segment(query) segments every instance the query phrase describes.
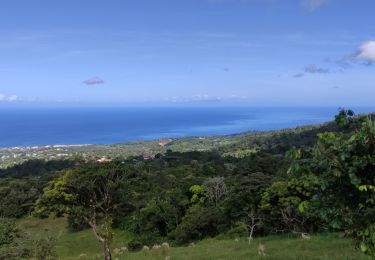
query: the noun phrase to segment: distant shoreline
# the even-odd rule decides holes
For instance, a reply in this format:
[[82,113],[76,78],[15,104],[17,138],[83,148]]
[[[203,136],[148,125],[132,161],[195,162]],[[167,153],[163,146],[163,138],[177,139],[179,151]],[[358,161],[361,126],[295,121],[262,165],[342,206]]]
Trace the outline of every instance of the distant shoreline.
[[56,144],[54,145],[49,145],[31,146],[23,146],[5,147],[0,147],[0,150],[13,150],[26,149],[33,150],[31,149],[50,148],[62,148],[79,147],[83,147],[95,145],[96,144]]
[[[4,122],[0,132],[0,151],[9,150],[16,150],[80,148],[84,147],[151,142],[164,138],[179,139],[200,136],[221,136],[237,134],[252,131],[271,131],[307,125],[316,125],[332,120],[337,112],[337,108],[331,107],[292,108],[252,107],[225,107],[185,108],[109,108],[103,110],[99,108],[91,109],[64,109],[38,110],[18,109],[14,111],[0,111],[0,116]],[[375,108],[362,108],[354,111],[358,113],[367,113],[375,111]]]
[[111,160],[111,158],[134,156],[142,156],[145,158],[151,158],[158,153],[163,153],[170,149],[179,151],[206,150],[210,150],[216,147],[222,143],[226,143],[230,142],[234,143],[243,137],[250,137],[253,135],[265,135],[281,131],[292,131],[299,128],[304,129],[309,129],[318,128],[327,123],[327,122],[319,124],[301,126],[276,130],[258,131],[247,131],[222,135],[192,136],[187,136],[176,138],[166,138],[147,140],[131,141],[109,144],[69,144],[71,145],[62,144],[35,146],[21,146],[0,148],[0,169],[2,169],[31,160],[36,159],[49,161],[54,160],[82,158],[82,159],[99,161],[104,158]]

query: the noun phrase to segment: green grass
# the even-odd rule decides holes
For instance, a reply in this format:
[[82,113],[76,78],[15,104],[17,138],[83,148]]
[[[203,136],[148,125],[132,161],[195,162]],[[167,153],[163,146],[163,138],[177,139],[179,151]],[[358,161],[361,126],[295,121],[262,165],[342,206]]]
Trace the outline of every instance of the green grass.
[[[57,237],[57,254],[60,259],[77,259],[79,255],[84,254],[91,256],[102,253],[102,249],[99,243],[95,238],[91,230],[89,229],[78,232],[69,232],[66,227],[67,225],[66,220],[62,218],[50,218],[41,220],[34,218],[25,218],[18,222],[19,229],[28,233],[35,238],[45,235],[47,233],[52,234]],[[113,248],[126,246],[127,242],[132,238],[129,234],[120,230],[115,230],[115,236],[112,245]]]
[[[354,249],[350,241],[342,238],[336,235],[332,235],[320,236],[313,236],[311,240],[305,241],[296,238],[276,237],[278,236],[256,239],[249,247],[247,239],[243,238],[237,242],[233,240],[218,240],[212,239],[203,241],[197,244],[193,247],[185,247],[171,248],[170,253],[171,259],[178,259],[182,260],[193,259],[212,260],[229,259],[234,260],[251,259],[276,259],[280,260],[287,259],[325,259],[329,260],[334,259],[342,260],[347,259],[369,259]],[[120,259],[130,259],[134,260],[151,259],[165,259],[161,254],[150,252],[142,252],[134,254],[129,253],[118,258]],[[264,244],[266,248],[265,252],[266,256],[262,258],[258,256],[258,247],[259,243]]]
[[[337,260],[354,259],[352,260],[370,259],[354,249],[352,242],[344,238],[339,234],[328,234],[312,236],[311,240],[305,241],[299,238],[284,236],[272,236],[255,239],[249,247],[247,238],[242,238],[237,241],[233,240],[226,240],[210,239],[199,242],[193,246],[183,247],[172,247],[168,253],[159,251],[155,251],[131,253],[128,252],[120,255],[114,255],[113,258],[134,260],[155,259],[165,259],[165,255],[169,255],[171,260],[177,259],[182,260],[192,259],[213,260],[228,259],[232,260],[253,259],[260,259],[257,248],[260,242],[266,246],[266,256],[261,259],[301,259]],[[48,219],[42,220],[30,218],[19,221],[19,227],[35,236],[42,236],[47,230],[58,236],[57,252],[60,259],[78,259],[79,255],[84,254],[88,257],[80,259],[95,259],[96,255],[101,254],[101,247],[94,237],[90,230],[72,233],[66,230],[66,221],[63,219]],[[131,238],[130,234],[115,229],[116,235],[112,245],[112,249],[119,248],[125,245]]]

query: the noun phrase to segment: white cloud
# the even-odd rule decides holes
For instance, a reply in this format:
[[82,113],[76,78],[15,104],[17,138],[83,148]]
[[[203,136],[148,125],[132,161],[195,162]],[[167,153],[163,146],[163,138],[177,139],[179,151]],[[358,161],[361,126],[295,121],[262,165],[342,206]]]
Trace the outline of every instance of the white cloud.
[[173,100],[175,102],[220,102],[222,99],[222,97],[218,96],[212,96],[205,94],[197,94],[192,96],[186,97],[174,97]]
[[14,95],[10,95],[10,96],[4,94],[0,94],[0,102],[12,102],[20,100],[18,96]]
[[328,3],[330,1],[328,0],[303,0],[303,5],[310,10],[313,11]]
[[375,40],[371,40],[373,41],[368,41],[364,43],[360,46],[359,50],[356,55],[356,58],[370,63],[375,62]]
[[8,97],[8,101],[12,102],[15,101],[19,100],[18,96],[14,95],[12,95]]
[[248,97],[243,95],[238,95],[234,94],[223,96],[212,96],[205,94],[196,94],[196,95],[181,97],[169,97],[165,98],[166,101],[178,103],[182,103],[187,102],[187,103],[194,102],[204,102],[202,103],[211,102],[215,102],[236,101],[243,101],[248,99]]

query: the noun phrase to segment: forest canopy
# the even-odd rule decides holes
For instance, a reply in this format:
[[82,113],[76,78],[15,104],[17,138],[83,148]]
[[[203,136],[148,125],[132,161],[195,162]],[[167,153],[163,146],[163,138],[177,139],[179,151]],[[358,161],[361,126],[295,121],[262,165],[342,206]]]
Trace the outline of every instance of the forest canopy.
[[[365,254],[375,255],[375,124],[372,116],[356,116],[350,111],[341,111],[336,118],[336,124],[318,131],[299,131],[277,134],[274,139],[250,140],[262,148],[245,156],[228,156],[229,146],[205,152],[176,152],[169,150],[150,159],[139,157],[129,157],[104,163],[77,161],[62,161],[54,162],[32,161],[2,171],[0,181],[0,215],[7,218],[20,218],[31,214],[43,218],[52,215],[67,218],[69,227],[72,232],[91,227],[96,238],[103,246],[106,259],[111,259],[110,244],[114,235],[113,228],[123,229],[133,233],[134,239],[128,243],[129,250],[139,250],[144,244],[149,246],[166,241],[176,245],[184,245],[208,237],[221,236],[228,237],[247,236],[250,242],[254,237],[280,233],[288,233],[306,236],[319,232],[342,232],[355,241],[355,245]],[[245,142],[235,148],[236,153],[243,148],[248,149]],[[0,238],[4,246],[13,238]]]

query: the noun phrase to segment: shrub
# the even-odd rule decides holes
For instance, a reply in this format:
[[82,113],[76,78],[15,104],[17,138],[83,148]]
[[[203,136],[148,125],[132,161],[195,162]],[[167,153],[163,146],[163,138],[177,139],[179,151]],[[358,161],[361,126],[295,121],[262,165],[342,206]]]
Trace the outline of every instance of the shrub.
[[30,259],[32,256],[32,242],[27,235],[22,233],[16,228],[16,224],[14,220],[5,218],[0,218],[0,259],[26,259],[24,258]]
[[371,224],[373,225],[369,225],[366,229],[355,232],[353,232],[352,236],[354,237],[357,243],[357,245],[363,253],[367,254],[373,257],[375,257],[375,224]]
[[35,241],[35,258],[39,260],[47,260],[56,259],[56,253],[55,249],[56,245],[56,238],[52,236],[48,235],[47,236],[40,238],[39,239]]
[[15,221],[11,219],[1,218],[0,221],[0,246],[12,243],[15,237],[17,232],[16,225]]
[[135,239],[134,239],[130,241],[129,241],[127,246],[129,251],[133,251],[132,252],[141,250],[143,246],[143,245],[139,240]]
[[181,224],[177,226],[176,230],[169,235],[174,238],[178,244],[186,244],[193,241],[202,239],[207,236],[213,237],[219,233],[219,228],[224,221],[222,212],[217,208],[210,207],[210,208],[193,207],[183,219]]
[[72,214],[69,214],[67,218],[68,226],[69,230],[73,232],[84,230],[84,229],[89,228],[89,225],[82,219],[77,217]]
[[247,236],[247,232],[248,232],[246,227],[244,226],[246,225],[240,225],[232,228],[227,232],[227,236],[230,238],[234,238],[243,237]]

